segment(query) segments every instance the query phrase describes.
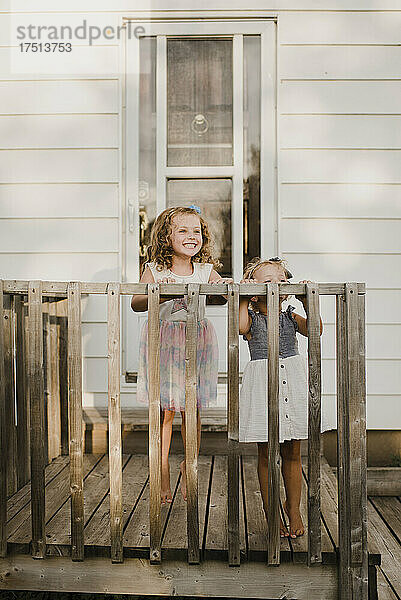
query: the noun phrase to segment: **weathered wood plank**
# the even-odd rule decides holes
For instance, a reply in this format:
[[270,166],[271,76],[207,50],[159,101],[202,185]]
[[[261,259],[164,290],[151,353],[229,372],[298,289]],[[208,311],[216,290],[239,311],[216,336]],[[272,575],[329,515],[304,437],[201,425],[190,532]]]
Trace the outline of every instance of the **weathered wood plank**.
[[[174,550],[178,550],[176,557],[182,556],[182,551],[186,552],[187,544],[187,537],[185,529],[182,527],[186,517],[186,504],[183,498],[178,484],[176,487],[176,491],[162,540],[162,552],[166,552],[169,557],[174,558]],[[207,507],[207,500],[212,460],[212,456],[201,456],[198,457],[198,494],[199,516],[199,531],[200,547],[204,533],[205,519]],[[173,471],[179,470],[179,462]]]
[[61,440],[60,439],[62,455],[69,455],[69,419],[68,396],[68,331],[67,300],[57,302],[56,308],[57,318],[58,334],[59,338],[58,343],[58,361],[60,406]]
[[4,333],[4,376],[3,383],[5,390],[6,414],[7,459],[8,465],[7,471],[8,477],[8,496],[12,495],[17,489],[17,458],[15,404],[15,375],[13,351],[14,351],[14,309],[13,296],[8,295],[3,298],[3,316],[2,314]]
[[110,478],[110,517],[111,539],[111,556],[112,562],[122,562],[123,558],[122,525],[122,454],[121,431],[120,383],[120,284],[111,282],[108,287],[108,400],[109,422],[109,456]]
[[380,516],[369,500],[367,508],[369,526],[367,531],[369,550],[381,554],[381,568],[397,592],[401,594],[401,572],[400,568],[401,560],[401,546],[398,540],[393,536]]
[[[5,557],[7,553],[7,528],[6,524],[7,520],[7,449],[6,426],[6,416],[5,389],[3,385],[0,385],[0,557]],[[3,319],[2,317],[0,328],[0,381],[4,381],[4,334]],[[0,279],[0,305],[1,315],[3,315],[3,281]]]
[[335,600],[337,596],[337,575],[335,566],[328,565],[309,570],[305,578],[305,565],[284,564],[278,569],[271,568],[266,571],[266,565],[259,563],[245,563],[238,569],[233,569],[217,561],[206,561],[200,566],[187,565],[181,561],[171,561],[166,569],[161,570],[152,568],[147,561],[140,558],[127,560],[122,564],[112,565],[109,559],[98,557],[88,557],[84,563],[71,563],[70,559],[63,557],[48,557],[39,570],[29,557],[17,556],[2,561],[0,569],[10,574],[0,582],[0,589],[17,590],[34,590],[110,594],[125,594],[137,596],[188,597],[198,596],[200,587],[203,597],[258,598],[262,599],[303,598],[310,600]]
[[197,466],[198,454],[197,415],[197,366],[196,362],[197,356],[197,333],[199,298],[199,284],[188,284],[188,307],[186,329],[185,364],[185,416],[186,430],[185,451],[187,498],[187,524],[188,546],[188,564],[196,564],[200,562],[199,543],[198,484],[198,470]]
[[390,587],[387,580],[386,580],[382,570],[379,566],[377,569],[377,584],[378,600],[399,600],[399,597],[396,596],[394,592]]
[[318,284],[309,282],[306,286],[308,342],[308,386],[309,390],[308,399],[308,509],[308,566],[322,562],[321,548],[320,489],[320,450],[321,428],[321,354],[320,331],[320,314]]
[[49,302],[48,306],[49,322],[49,350],[50,354],[49,367],[49,396],[50,404],[48,408],[49,440],[49,459],[51,460],[60,455],[61,449],[61,433],[59,379],[59,353],[58,332],[56,312],[57,308],[56,302]]
[[401,501],[396,497],[370,497],[370,501],[390,529],[401,544]]
[[[108,459],[107,455],[103,455],[85,454],[83,462],[84,500],[85,509],[83,526],[84,528],[100,501],[107,492],[109,483],[108,472]],[[71,522],[71,491],[63,485],[63,496],[59,499],[55,498],[55,504],[53,512],[49,517],[46,529],[48,545],[70,546],[72,533]],[[110,545],[109,539],[106,545]]]
[[28,295],[28,306],[29,316],[28,333],[29,337],[28,344],[28,367],[30,402],[31,448],[31,500],[32,522],[32,557],[37,558],[43,558],[46,551],[45,524],[45,479],[44,475],[45,467],[44,440],[43,434],[44,426],[44,387],[43,364],[43,336],[42,313],[42,293],[40,281],[30,281]]
[[[70,494],[68,472],[63,469],[46,485],[45,517],[47,542],[50,543],[53,535],[48,525],[52,518],[68,500]],[[19,543],[24,544],[29,543],[31,538],[30,525],[30,514],[29,505],[26,505],[9,523],[8,541],[14,543]],[[84,477],[92,470],[99,460],[99,457],[95,455],[86,455],[84,463]],[[66,505],[66,513],[70,512]],[[59,529],[63,530],[62,525]]]
[[43,363],[44,385],[44,428],[43,432],[44,440],[45,463],[48,464],[51,460],[50,456],[52,443],[52,429],[51,408],[50,385],[50,330],[47,298],[43,296],[42,307],[43,341]]
[[158,284],[149,284],[148,289],[148,378],[149,400],[149,468],[150,476],[149,480],[150,496],[149,510],[150,532],[150,560],[152,564],[160,563],[161,558],[161,451],[160,412],[160,334],[159,315],[160,289]]
[[15,296],[14,300],[15,304],[16,331],[15,332],[16,354],[15,362],[16,366],[16,398],[17,420],[17,462],[18,488],[24,486],[30,480],[30,426],[29,403],[29,391],[27,383],[27,376],[28,342],[26,332],[26,308],[23,296]]
[[227,456],[215,456],[214,461],[212,479],[212,484],[210,494],[208,520],[205,543],[205,558],[213,554],[225,558],[227,549],[227,506],[226,502],[227,486]]
[[228,365],[227,369],[228,375],[227,381],[228,413],[228,424],[227,428],[229,449],[228,460],[228,561],[232,567],[240,564],[239,512],[239,450],[238,446],[239,434],[239,342],[238,338],[239,324],[239,284],[228,284],[228,330],[227,349]]
[[348,381],[346,331],[345,297],[339,295],[336,299],[336,348],[337,370],[337,436],[338,448],[337,452],[338,462],[338,508],[339,560],[339,582],[340,600],[348,600],[352,595],[351,576],[350,537],[350,528],[351,528],[349,507],[350,503],[349,492],[349,441],[348,437],[349,427],[349,420],[347,399]]
[[70,476],[71,500],[71,552],[73,560],[81,562],[84,558],[84,512],[83,489],[83,447],[82,424],[82,345],[81,322],[81,286],[79,282],[71,282],[68,287],[68,376],[69,398]]
[[[128,462],[124,462],[123,469],[122,498],[123,498],[122,513],[122,528],[124,532],[130,518],[134,518],[136,507],[145,485],[148,480],[148,455],[130,455]],[[93,545],[107,547],[110,541],[110,507],[109,498],[106,496],[94,513],[89,522],[85,528],[85,541],[86,545]],[[144,523],[148,524],[148,508],[146,505],[143,515]]]
[[280,520],[279,509],[280,487],[280,474],[279,467],[280,463],[279,446],[279,371],[279,289],[277,284],[268,283],[267,288],[267,296],[268,318],[267,322],[268,344],[268,463],[268,565],[280,564]]
[[363,559],[362,542],[362,513],[363,509],[362,488],[361,482],[362,474],[361,456],[362,452],[361,439],[361,393],[359,359],[359,329],[357,285],[352,283],[347,283],[345,296],[346,304],[346,336],[348,363],[348,395],[349,427],[347,434],[349,441],[349,476],[351,543],[351,564],[361,564]]

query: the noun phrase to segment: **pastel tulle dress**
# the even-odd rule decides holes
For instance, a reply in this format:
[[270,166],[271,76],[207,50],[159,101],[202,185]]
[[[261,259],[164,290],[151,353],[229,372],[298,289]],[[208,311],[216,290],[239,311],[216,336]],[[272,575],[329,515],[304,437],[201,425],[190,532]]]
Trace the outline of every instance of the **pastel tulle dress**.
[[[279,443],[293,439],[306,439],[308,435],[308,391],[306,358],[299,354],[296,333],[298,329],[297,323],[293,316],[294,307],[288,306],[285,312],[281,312],[279,319]],[[251,358],[244,370],[240,395],[240,406],[239,441],[244,442],[268,442],[268,414],[267,393],[268,377],[267,364],[267,315],[248,310],[252,322],[250,330],[251,339],[247,340]],[[321,432],[335,428],[335,423],[330,423],[323,411]]]
[[[160,397],[162,409],[178,412],[185,410],[185,346],[187,311],[187,297],[181,297],[160,304]],[[197,408],[204,408],[214,401],[217,395],[218,357],[218,350],[217,337],[213,325],[205,316],[205,296],[199,296],[199,312],[197,346]],[[178,275],[167,269],[158,272],[154,263],[147,263],[155,281],[166,277],[174,278],[177,283],[208,283],[213,264],[193,262],[193,274],[186,276]],[[140,340],[137,394],[138,402],[148,403],[148,374],[147,370],[148,356],[148,322],[146,321],[142,329]]]

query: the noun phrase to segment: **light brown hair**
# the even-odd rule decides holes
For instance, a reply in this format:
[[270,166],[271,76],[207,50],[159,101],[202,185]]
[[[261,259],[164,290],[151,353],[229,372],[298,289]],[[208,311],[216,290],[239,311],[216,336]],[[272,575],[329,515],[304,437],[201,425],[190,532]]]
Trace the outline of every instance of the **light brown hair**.
[[172,207],[159,214],[153,225],[151,233],[151,243],[147,251],[147,258],[146,262],[155,262],[157,270],[170,269],[172,265],[173,250],[171,244],[172,222],[175,217],[179,215],[194,215],[198,217],[200,222],[203,243],[201,249],[196,255],[191,258],[192,262],[207,263],[212,263],[215,269],[221,268],[221,265],[213,253],[213,242],[207,222],[203,218],[195,209],[187,207]]

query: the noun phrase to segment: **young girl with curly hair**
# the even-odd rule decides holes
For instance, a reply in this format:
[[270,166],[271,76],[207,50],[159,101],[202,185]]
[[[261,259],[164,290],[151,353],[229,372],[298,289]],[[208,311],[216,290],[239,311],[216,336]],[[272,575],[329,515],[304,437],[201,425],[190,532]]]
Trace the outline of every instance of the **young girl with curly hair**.
[[[151,245],[148,251],[148,262],[145,264],[140,283],[189,283],[226,282],[231,280],[223,279],[216,271],[219,265],[218,260],[214,258],[211,237],[207,223],[200,214],[200,208],[194,207],[175,207],[164,210],[157,218],[153,226],[151,236]],[[176,412],[180,412],[182,418],[181,433],[185,449],[185,347],[187,308],[187,297],[171,299],[165,297],[160,299],[160,397],[163,419],[161,431],[162,463],[161,504],[172,502],[168,459],[172,432],[172,424]],[[212,324],[205,316],[205,296],[199,298],[199,314],[197,344],[197,407],[198,451],[200,443],[201,424],[199,410],[216,398],[217,390],[218,349],[216,333]],[[148,401],[148,382],[147,367],[148,351],[146,322],[141,332],[137,395],[139,401]],[[147,310],[147,295],[133,295],[131,303],[132,310],[139,312]],[[186,473],[184,460],[181,464],[181,490],[186,500]]]

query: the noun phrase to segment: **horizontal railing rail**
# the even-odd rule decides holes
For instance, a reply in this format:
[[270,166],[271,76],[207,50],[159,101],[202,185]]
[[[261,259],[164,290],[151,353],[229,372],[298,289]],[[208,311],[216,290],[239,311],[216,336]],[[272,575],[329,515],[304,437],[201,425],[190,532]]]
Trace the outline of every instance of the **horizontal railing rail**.
[[[227,295],[227,439],[228,473],[227,503],[228,517],[228,560],[230,565],[240,565],[239,506],[239,334],[239,296],[266,295],[268,307],[268,389],[266,393],[266,409],[268,413],[268,564],[276,565],[280,563],[279,470],[279,296],[296,294],[305,296],[308,327],[308,565],[321,564],[320,458],[321,388],[320,295],[336,296],[337,384],[340,597],[367,597],[366,479],[365,360],[365,285],[360,283],[254,284],[152,284],[32,281],[4,280],[0,284],[0,301],[3,312],[3,326],[0,332],[0,378],[9,384],[0,388],[0,555],[5,556],[7,551],[6,496],[15,489],[13,478],[22,484],[31,479],[32,555],[42,559],[46,552],[44,509],[45,499],[44,473],[47,457],[53,458],[43,435],[45,420],[45,400],[51,397],[54,386],[65,394],[68,380],[68,416],[62,412],[57,448],[66,450],[66,420],[69,428],[71,511],[71,554],[73,560],[84,560],[84,530],[81,300],[83,295],[98,294],[107,296],[108,350],[108,394],[111,558],[114,563],[123,561],[122,516],[122,459],[120,385],[120,298],[125,295],[148,294],[149,401],[149,486],[150,562],[160,563],[162,529],[160,499],[161,481],[159,302],[162,296],[189,296],[185,354],[187,517],[188,561],[197,564],[200,558],[197,475],[196,338],[199,298],[205,295]],[[21,445],[30,444],[30,473],[20,474],[14,452],[14,462],[10,460],[9,434],[22,414],[26,429],[17,436]],[[59,315],[55,306],[59,303],[67,306]],[[61,368],[65,364],[69,376]]]

